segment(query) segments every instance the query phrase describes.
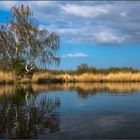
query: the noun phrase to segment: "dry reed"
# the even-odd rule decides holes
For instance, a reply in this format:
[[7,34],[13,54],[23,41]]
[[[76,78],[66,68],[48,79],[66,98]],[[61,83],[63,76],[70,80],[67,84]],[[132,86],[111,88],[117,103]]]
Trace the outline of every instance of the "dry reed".
[[73,75],[65,73],[66,74],[61,74],[55,75],[47,73],[39,73],[34,75],[32,81],[37,81],[42,78],[43,79],[55,79],[59,81],[59,80],[67,82],[140,82],[140,72],[138,73],[123,73],[119,72],[121,73],[117,73],[103,74],[96,74],[90,73],[78,74],[80,75],[76,74],[73,74]]
[[69,73],[61,74],[53,74],[46,72],[42,72],[34,73],[32,78],[31,80],[26,77],[22,78],[16,79],[14,74],[10,72],[4,72],[0,71],[0,83],[18,82],[22,83],[35,82],[39,82],[40,79],[44,79],[45,83],[48,80],[52,81],[56,81],[55,80],[59,82],[59,81],[68,82],[140,82],[140,72],[135,73],[119,72],[119,73],[101,74],[88,73],[80,74],[67,74]]

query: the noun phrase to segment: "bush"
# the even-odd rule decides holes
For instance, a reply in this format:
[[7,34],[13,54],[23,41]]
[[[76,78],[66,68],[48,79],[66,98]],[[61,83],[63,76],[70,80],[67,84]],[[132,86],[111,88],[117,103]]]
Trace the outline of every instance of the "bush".
[[25,62],[22,60],[18,59],[14,59],[10,65],[9,67],[10,71],[14,72],[16,75],[23,76],[25,73],[26,72],[25,67]]

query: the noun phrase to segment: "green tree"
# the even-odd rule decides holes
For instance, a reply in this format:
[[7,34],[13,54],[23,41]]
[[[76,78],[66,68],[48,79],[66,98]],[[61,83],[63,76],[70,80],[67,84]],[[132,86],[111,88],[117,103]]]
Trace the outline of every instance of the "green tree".
[[[11,67],[17,69],[17,67],[21,66],[26,72],[26,73],[30,73],[37,66],[37,62],[40,65],[46,66],[48,64],[59,64],[60,60],[60,59],[57,54],[58,51],[60,47],[59,38],[55,33],[50,33],[45,29],[41,29],[39,28],[37,20],[34,18],[33,13],[29,6],[27,5],[22,5],[19,7],[14,6],[11,8],[12,20],[7,19],[9,20],[6,24],[2,24],[0,27],[0,60],[5,60],[8,69],[10,65]],[[22,63],[19,65],[20,61]]]
[[80,73],[88,72],[89,70],[89,66],[86,64],[81,64],[77,67],[77,71]]

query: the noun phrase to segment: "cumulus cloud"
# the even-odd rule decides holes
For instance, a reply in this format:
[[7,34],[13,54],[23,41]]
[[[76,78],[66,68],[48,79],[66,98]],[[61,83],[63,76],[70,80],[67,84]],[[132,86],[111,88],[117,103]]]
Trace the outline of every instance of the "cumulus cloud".
[[123,12],[119,14],[124,17],[127,16],[128,13],[127,12]]
[[72,58],[78,58],[87,57],[88,55],[84,53],[70,53],[63,55],[64,59],[65,57]]
[[44,7],[49,6],[53,6],[55,3],[55,1],[31,1],[30,3],[32,6],[41,7],[41,8]]
[[[71,28],[55,28],[55,31],[59,33],[60,34],[77,34],[77,29]],[[54,30],[53,28],[52,30]]]
[[95,40],[97,43],[104,44],[119,44],[123,43],[124,39],[125,41],[124,36],[119,36],[110,31],[102,31],[96,34],[95,35]]
[[28,4],[29,5],[35,8],[42,8],[48,6],[54,5],[55,1],[19,1],[13,0],[15,1],[0,1],[0,5],[1,5],[0,9],[7,10],[8,10],[14,5]]
[[93,17],[105,14],[108,14],[109,12],[109,10],[108,9],[103,7],[104,6],[85,6],[81,5],[83,6],[80,5],[68,4],[64,6],[61,6],[62,10],[64,10],[64,12],[68,14],[72,14],[77,16],[88,17]]
[[17,1],[0,1],[0,9],[8,11],[9,9],[10,11],[10,9],[13,5],[17,4]]
[[41,24],[42,28],[45,28],[58,34],[63,42],[61,43],[68,43],[68,42],[73,44],[77,43],[94,44],[115,44],[132,43],[136,43],[136,44],[140,43],[140,15],[139,17],[140,9],[140,1],[129,1],[131,2],[123,1],[110,2],[108,1],[85,1],[87,2],[79,1],[67,1],[69,2],[62,1],[60,2],[54,1],[0,1],[0,6],[1,4],[0,10],[9,10],[12,5],[19,5],[22,3],[26,3],[30,5],[34,13],[34,15]]

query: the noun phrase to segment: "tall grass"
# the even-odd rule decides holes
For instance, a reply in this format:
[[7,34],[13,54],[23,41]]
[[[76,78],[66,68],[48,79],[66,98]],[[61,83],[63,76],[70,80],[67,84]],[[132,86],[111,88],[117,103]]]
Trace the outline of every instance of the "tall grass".
[[33,81],[38,81],[40,79],[44,79],[45,82],[45,79],[55,79],[56,81],[73,82],[140,82],[140,72],[134,73],[129,73],[131,72],[125,73],[127,72],[120,72],[118,73],[101,74],[88,73],[78,74],[68,74],[68,73],[55,75],[46,73],[42,74],[44,73],[39,74],[38,72],[38,74],[33,76]]
[[15,74],[14,76],[14,74],[10,72],[6,72],[0,71],[0,83],[6,83],[4,82],[10,83],[14,81]]
[[133,73],[129,72],[120,72],[116,73],[102,74],[89,73],[77,74],[63,73],[65,74],[54,74],[50,72],[37,72],[33,74],[32,79],[28,79],[27,77],[14,78],[16,77],[13,73],[9,72],[4,72],[0,71],[0,83],[21,82],[20,83],[37,82],[140,82],[140,72]]

